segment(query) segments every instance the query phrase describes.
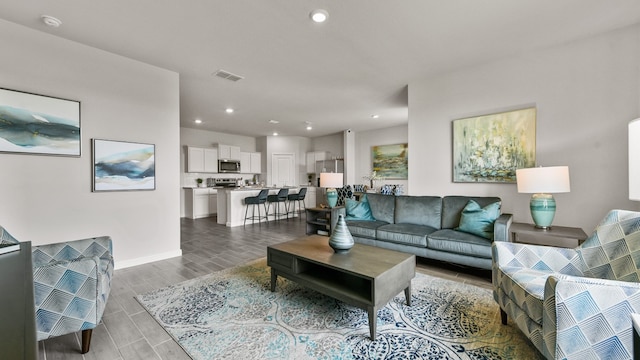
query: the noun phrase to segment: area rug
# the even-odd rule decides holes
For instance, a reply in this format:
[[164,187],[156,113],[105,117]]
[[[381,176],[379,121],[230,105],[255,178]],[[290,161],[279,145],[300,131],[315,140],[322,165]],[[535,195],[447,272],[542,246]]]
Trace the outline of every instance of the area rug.
[[218,272],[147,293],[136,298],[141,304],[193,359],[425,359],[542,359],[536,350],[513,325],[503,326],[500,322],[499,310],[489,290],[425,275],[417,274],[412,283],[412,306],[407,306],[402,292],[377,314],[377,340],[370,341],[367,312],[348,305],[279,277],[276,292],[270,292],[270,272],[265,258],[246,265]]

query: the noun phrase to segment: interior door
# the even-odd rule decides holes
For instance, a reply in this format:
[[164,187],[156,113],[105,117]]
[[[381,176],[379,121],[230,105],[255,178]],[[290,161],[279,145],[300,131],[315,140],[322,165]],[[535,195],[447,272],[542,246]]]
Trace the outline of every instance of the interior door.
[[273,185],[280,187],[285,186],[293,186],[296,184],[295,179],[295,154],[272,154],[272,177]]

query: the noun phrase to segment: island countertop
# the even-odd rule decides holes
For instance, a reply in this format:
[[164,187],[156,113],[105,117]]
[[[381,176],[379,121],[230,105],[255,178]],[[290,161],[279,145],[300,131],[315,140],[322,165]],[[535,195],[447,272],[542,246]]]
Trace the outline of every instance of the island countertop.
[[[247,207],[244,203],[244,198],[252,196],[257,196],[262,189],[269,189],[269,195],[274,195],[278,193],[281,188],[285,188],[289,190],[289,194],[296,194],[302,187],[293,186],[281,187],[258,187],[247,186],[243,187],[218,189],[218,198],[217,207],[218,205],[217,219],[217,223],[231,227],[244,225],[244,219]],[[269,221],[273,220],[273,213],[276,209],[272,207],[269,212]],[[297,216],[297,214],[293,214],[290,216]]]

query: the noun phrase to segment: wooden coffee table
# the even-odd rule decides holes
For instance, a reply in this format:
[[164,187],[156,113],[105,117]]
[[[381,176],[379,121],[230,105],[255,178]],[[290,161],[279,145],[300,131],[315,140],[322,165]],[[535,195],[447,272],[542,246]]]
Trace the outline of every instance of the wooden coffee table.
[[314,235],[267,247],[267,263],[271,268],[271,291],[275,291],[277,276],[283,277],[309,288],[367,311],[371,338],[375,341],[377,311],[404,289],[407,304],[411,306],[411,280],[415,275],[415,255],[365,245],[357,244],[346,254],[336,254],[328,244],[328,237]]

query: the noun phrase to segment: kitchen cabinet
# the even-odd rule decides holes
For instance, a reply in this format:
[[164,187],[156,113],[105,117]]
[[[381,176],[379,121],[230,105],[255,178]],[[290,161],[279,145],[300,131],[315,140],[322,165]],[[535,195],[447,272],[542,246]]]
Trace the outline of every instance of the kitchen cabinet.
[[245,174],[251,173],[251,154],[247,152],[241,152],[240,155],[240,165],[241,173],[247,173]]
[[261,167],[261,153],[259,152],[253,152],[255,153],[250,153],[250,157],[251,171],[249,171],[253,174],[259,174],[262,172]]
[[217,214],[217,189],[205,188],[188,188],[185,198],[186,202],[185,209],[185,214],[187,218],[196,219],[206,217]]
[[[316,151],[312,152],[307,152],[306,155],[306,165],[307,173],[315,173],[316,171],[316,161],[326,160],[329,159],[329,153],[325,151]],[[315,175],[319,176],[319,174]]]
[[252,174],[261,174],[261,153],[257,152],[240,152],[241,169],[241,173]]
[[218,153],[217,149],[213,148],[208,148],[188,147],[187,152],[187,172],[197,172],[218,173]]
[[241,154],[240,147],[236,146],[220,144],[218,144],[218,158],[221,159],[237,160],[241,160]]

